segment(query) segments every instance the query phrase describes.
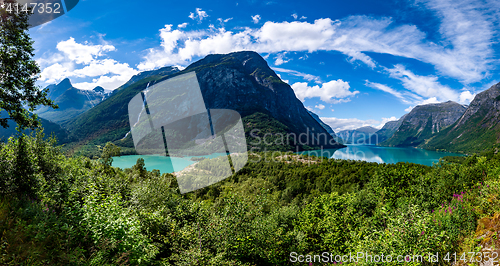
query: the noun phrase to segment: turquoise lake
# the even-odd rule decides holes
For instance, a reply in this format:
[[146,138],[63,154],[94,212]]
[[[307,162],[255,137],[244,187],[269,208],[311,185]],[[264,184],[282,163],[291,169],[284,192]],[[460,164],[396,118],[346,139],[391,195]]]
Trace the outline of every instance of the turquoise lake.
[[330,158],[350,160],[358,160],[381,163],[390,163],[407,162],[431,166],[433,163],[437,163],[441,157],[448,156],[463,156],[465,155],[455,153],[431,151],[422,149],[403,147],[386,147],[371,145],[350,145],[348,144],[346,148],[331,150],[318,150],[303,152],[311,155],[328,157]]
[[[370,145],[347,145],[347,148],[332,150],[319,150],[304,152],[300,153],[307,153],[311,155],[322,156],[338,159],[362,160],[370,162],[385,163],[410,162],[430,166],[434,163],[438,162],[440,157],[449,156],[464,156],[459,154],[444,152],[439,152],[413,148],[385,147]],[[129,168],[136,164],[137,158],[144,158],[146,169],[149,170],[158,169],[162,173],[173,173],[172,161],[184,168],[196,162],[189,159],[193,157],[200,157],[213,158],[226,155],[222,153],[218,153],[206,156],[196,156],[179,158],[173,157],[167,157],[155,155],[133,155],[113,157],[113,161],[112,166],[123,168]]]

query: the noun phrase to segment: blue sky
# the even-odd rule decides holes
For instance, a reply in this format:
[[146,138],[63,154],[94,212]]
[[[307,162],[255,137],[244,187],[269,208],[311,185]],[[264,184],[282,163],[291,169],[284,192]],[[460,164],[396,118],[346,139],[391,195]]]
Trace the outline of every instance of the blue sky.
[[99,85],[109,90],[117,88],[138,72],[171,65],[184,67],[208,54],[248,50],[258,51],[282,79],[289,83],[304,106],[316,113],[337,132],[369,125],[380,128],[385,122],[399,118],[417,105],[451,100],[468,105],[475,95],[499,81],[499,44],[500,1],[493,0],[475,1],[452,0],[336,1],[279,1],[275,0],[213,1],[150,1],[80,0],[79,4],[67,14],[53,21],[30,29],[30,33],[35,42],[36,58],[42,69],[40,85],[44,87],[69,77],[76,88],[89,89]]

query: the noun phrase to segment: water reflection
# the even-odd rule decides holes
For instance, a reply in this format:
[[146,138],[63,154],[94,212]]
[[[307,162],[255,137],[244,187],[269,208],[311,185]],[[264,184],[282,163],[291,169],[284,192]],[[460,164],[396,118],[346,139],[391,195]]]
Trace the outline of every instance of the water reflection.
[[386,147],[371,145],[350,145],[348,144],[346,148],[331,150],[317,150],[305,152],[310,155],[319,156],[330,158],[349,160],[356,160],[381,163],[386,163],[409,162],[431,166],[433,163],[437,163],[441,157],[448,156],[462,156],[464,155],[453,153],[432,151],[414,148],[390,147]]

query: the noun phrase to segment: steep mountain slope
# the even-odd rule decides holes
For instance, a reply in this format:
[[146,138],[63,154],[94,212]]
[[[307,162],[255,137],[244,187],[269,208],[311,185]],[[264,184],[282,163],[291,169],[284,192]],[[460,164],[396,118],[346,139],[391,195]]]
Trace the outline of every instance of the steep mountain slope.
[[374,128],[370,126],[366,126],[353,130],[344,130],[337,133],[337,136],[340,137],[345,144],[369,144],[365,142],[365,140],[370,138],[378,129]]
[[56,123],[62,124],[95,106],[108,97],[110,95],[101,87],[97,87],[92,90],[81,90],[73,87],[69,79],[66,78],[57,85],[50,85],[47,87],[49,90],[48,97],[56,103],[59,107],[58,109],[54,109],[47,107],[41,107],[36,113],[41,117]]
[[425,144],[420,146],[427,149],[441,149],[458,152],[478,152],[493,147],[497,146],[500,141],[500,83],[499,83],[480,93],[474,98],[463,115],[451,126],[440,132]]
[[125,88],[143,79],[153,77],[162,77],[170,75],[176,73],[180,71],[177,67],[168,66],[155,70],[140,72],[139,74],[135,75],[128,81],[117,89],[118,90],[124,89]]
[[390,146],[418,146],[458,120],[464,113],[466,109],[464,106],[452,101],[449,101],[444,103],[421,105],[417,106],[409,113],[405,116],[400,126],[388,140],[384,141],[381,145]]
[[[58,141],[58,144],[68,143],[70,140],[68,136],[69,135],[67,131],[59,125],[42,118],[40,118],[44,131],[45,137],[50,137],[48,136],[54,135]],[[7,128],[0,127],[0,142],[6,141],[10,136],[14,136],[18,133],[16,130],[16,125],[14,121],[9,121],[8,123],[9,127]],[[6,111],[3,111],[0,113],[0,117],[5,117],[8,115]],[[28,134],[32,131],[30,130],[23,131]]]
[[[207,108],[214,109],[230,109],[239,112],[243,119],[248,146],[255,151],[276,150],[307,149],[320,144],[327,148],[339,148],[343,146],[335,142],[328,132],[311,116],[297,98],[289,85],[283,82],[279,78],[268,66],[266,61],[258,54],[254,52],[238,52],[225,55],[220,54],[208,56],[192,64],[182,71],[164,76],[149,76],[122,88],[105,101],[69,122],[66,127],[73,135],[83,143],[91,143],[95,144],[123,139],[119,144],[133,148],[130,135],[126,133],[130,130],[128,115],[128,103],[137,94],[144,90],[148,83],[154,84],[171,77],[192,71],[196,72],[202,94]],[[293,139],[294,133],[297,143],[283,143],[283,135],[286,141],[286,136],[292,135],[289,139]],[[300,133],[307,133],[308,139],[304,135],[300,143],[299,138]]]
[[330,126],[326,124],[320,119],[318,115],[308,110],[308,113],[324,128],[333,138],[337,137],[334,131]]

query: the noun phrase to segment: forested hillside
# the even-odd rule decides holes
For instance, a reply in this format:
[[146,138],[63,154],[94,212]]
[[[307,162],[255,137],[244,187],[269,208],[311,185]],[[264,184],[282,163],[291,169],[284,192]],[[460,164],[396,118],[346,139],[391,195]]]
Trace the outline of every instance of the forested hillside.
[[[140,159],[133,168],[122,170],[111,167],[112,156],[120,152],[111,144],[106,145],[100,160],[91,160],[84,157],[66,158],[52,142],[44,141],[39,133],[36,137],[12,138],[0,148],[0,230],[2,237],[0,264],[5,265],[246,265],[289,265],[293,259],[291,253],[311,255],[326,251],[336,254],[356,253],[396,255],[427,256],[431,252],[440,254],[484,251],[499,252],[498,229],[493,222],[500,213],[500,155],[492,151],[454,163],[443,161],[432,167],[406,163],[382,164],[302,156],[291,154],[252,153],[249,162],[241,171],[222,182],[188,194],[179,194],[175,177],[170,174],[160,175],[158,171],[146,171]],[[440,265],[449,265],[450,261],[440,260]],[[359,265],[372,265],[361,259]]]

